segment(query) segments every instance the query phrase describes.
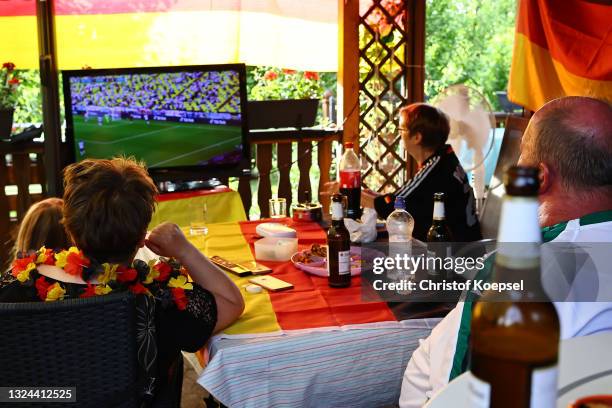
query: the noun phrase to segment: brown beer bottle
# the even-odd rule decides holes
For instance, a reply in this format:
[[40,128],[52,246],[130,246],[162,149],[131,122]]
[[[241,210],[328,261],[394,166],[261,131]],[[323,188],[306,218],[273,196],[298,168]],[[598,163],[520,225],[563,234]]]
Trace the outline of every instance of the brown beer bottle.
[[350,264],[350,235],[344,224],[343,218],[344,212],[342,204],[343,199],[341,194],[333,194],[331,201],[331,224],[327,234],[327,242],[328,246],[327,257],[328,279],[329,286],[339,288],[350,286],[351,281]]
[[528,282],[524,289],[505,293],[501,299],[498,291],[486,291],[474,307],[471,325],[471,370],[474,377],[469,386],[471,407],[531,407],[544,408],[556,406],[558,348],[560,335],[559,320],[554,306],[548,299],[541,285],[540,256],[541,233],[538,222],[538,169],[514,166],[507,171],[505,179],[506,194],[503,200],[495,259],[494,282]]
[[452,242],[452,235],[446,221],[445,217],[444,194],[445,193],[439,192],[434,194],[434,200],[433,219],[432,224],[428,232],[427,237],[428,242]]

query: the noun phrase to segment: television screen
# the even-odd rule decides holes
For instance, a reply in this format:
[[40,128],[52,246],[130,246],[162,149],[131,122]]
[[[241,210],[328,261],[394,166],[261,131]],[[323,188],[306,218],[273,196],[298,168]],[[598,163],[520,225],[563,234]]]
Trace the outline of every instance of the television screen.
[[108,158],[120,155],[133,156],[145,162],[150,169],[193,169],[205,167],[235,167],[244,162],[247,155],[245,105],[246,98],[245,67],[240,63],[229,65],[140,68],[97,70],[63,71],[63,79],[68,141],[73,144],[74,158],[78,161],[88,158]]

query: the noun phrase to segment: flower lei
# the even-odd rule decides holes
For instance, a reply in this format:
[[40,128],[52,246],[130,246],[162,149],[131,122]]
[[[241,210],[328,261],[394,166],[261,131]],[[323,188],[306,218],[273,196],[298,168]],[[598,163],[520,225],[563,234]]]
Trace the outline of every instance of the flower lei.
[[[87,258],[82,251],[75,247],[55,253],[52,249],[41,247],[38,251],[25,254],[18,254],[12,265],[11,274],[22,284],[28,286],[34,286],[40,299],[44,301],[53,301],[65,299],[67,290],[65,284],[43,276],[37,270],[37,265],[53,265],[62,269],[69,274],[83,279],[87,283],[77,296],[83,298],[108,294],[114,290],[126,287],[135,294],[145,294],[161,300],[163,307],[173,302],[179,310],[184,310],[189,302],[184,291],[193,289],[193,285],[189,281],[187,271],[175,260],[171,258],[161,258],[157,261],[153,260],[148,263],[141,260],[135,260],[131,266],[105,263],[99,264],[95,260]],[[95,279],[98,283],[89,283]]]

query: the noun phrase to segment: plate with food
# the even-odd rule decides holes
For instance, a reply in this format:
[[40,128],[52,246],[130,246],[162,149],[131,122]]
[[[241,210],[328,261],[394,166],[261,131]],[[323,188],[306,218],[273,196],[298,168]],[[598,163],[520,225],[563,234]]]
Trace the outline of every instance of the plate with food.
[[[324,277],[328,276],[326,260],[327,256],[327,245],[313,244],[311,248],[295,253],[291,259],[294,265],[299,269],[311,274]],[[361,274],[362,259],[361,254],[362,248],[351,246],[350,249],[351,275],[356,276]]]

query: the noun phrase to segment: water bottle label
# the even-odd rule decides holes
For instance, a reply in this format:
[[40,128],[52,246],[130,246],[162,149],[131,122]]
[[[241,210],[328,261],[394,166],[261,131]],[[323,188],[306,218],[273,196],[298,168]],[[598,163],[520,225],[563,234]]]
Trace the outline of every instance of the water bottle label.
[[350,251],[341,251],[338,253],[339,275],[343,275],[350,274]]
[[356,170],[352,170],[348,171],[340,171],[340,188],[360,188],[361,184],[361,175],[360,171]]

